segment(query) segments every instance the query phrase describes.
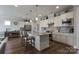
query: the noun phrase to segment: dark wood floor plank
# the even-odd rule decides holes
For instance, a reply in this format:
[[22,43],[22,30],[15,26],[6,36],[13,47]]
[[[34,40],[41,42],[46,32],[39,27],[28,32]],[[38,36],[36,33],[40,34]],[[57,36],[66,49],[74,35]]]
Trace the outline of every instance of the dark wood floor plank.
[[63,44],[53,41],[50,41],[50,47],[42,51],[39,51],[37,50],[33,47],[29,45],[30,46],[26,47],[21,43],[21,38],[10,38],[10,39],[7,43],[6,45],[5,54],[69,54],[76,53],[77,50],[70,46]]

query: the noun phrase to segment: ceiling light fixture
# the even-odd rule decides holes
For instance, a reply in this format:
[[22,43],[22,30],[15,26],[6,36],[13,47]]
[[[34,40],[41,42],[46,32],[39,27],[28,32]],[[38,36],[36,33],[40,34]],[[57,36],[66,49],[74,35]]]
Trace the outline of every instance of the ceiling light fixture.
[[18,7],[18,5],[13,5],[16,7]]
[[36,5],[36,17],[35,19],[37,22],[38,18],[38,5]]
[[32,22],[32,20],[29,21]]
[[34,18],[37,20],[38,20],[38,17]]
[[59,6],[56,6],[56,9],[59,9]]

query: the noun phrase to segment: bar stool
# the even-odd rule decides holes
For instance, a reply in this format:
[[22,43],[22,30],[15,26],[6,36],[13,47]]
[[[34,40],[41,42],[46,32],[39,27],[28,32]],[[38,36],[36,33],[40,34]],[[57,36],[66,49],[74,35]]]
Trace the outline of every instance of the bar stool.
[[26,47],[30,45],[32,45],[32,41],[31,36],[27,36],[29,37],[25,37],[25,45]]

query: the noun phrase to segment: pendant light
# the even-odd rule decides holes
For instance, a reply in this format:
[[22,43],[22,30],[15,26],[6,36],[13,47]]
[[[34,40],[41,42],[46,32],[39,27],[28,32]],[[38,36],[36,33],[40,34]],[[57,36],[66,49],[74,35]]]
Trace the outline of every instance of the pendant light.
[[37,22],[38,18],[38,5],[36,5],[36,15],[35,19]]
[[56,9],[59,9],[59,6],[56,6]]

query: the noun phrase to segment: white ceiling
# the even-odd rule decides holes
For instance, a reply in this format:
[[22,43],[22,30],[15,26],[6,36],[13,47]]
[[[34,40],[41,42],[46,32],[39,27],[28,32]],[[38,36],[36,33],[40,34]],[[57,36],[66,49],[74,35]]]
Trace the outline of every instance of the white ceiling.
[[[3,17],[11,19],[23,20],[26,19],[34,19],[32,18],[36,17],[36,6],[34,5],[20,5],[17,7],[16,7],[13,5],[0,5],[0,18],[4,18]],[[62,5],[58,6],[61,8],[57,9],[56,10],[56,5],[39,5],[38,10],[38,15],[40,15],[41,13],[42,16],[50,14],[52,11],[52,13],[55,12],[60,11],[71,7],[73,6],[66,5]],[[31,10],[32,10],[32,11],[31,12]]]

